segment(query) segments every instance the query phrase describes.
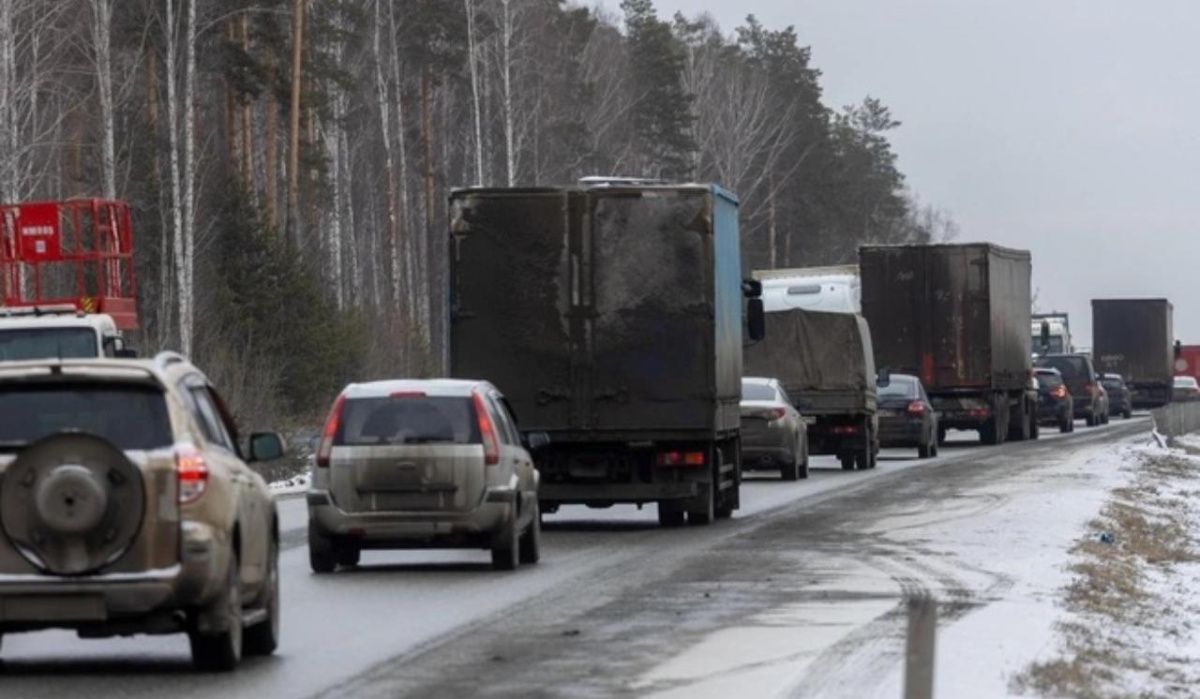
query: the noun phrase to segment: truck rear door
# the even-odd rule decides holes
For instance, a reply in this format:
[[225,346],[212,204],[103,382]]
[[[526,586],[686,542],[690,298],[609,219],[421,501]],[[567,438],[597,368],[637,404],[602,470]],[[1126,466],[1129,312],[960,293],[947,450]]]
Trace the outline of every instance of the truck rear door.
[[921,374],[927,385],[945,389],[978,387],[989,384],[991,371],[991,326],[988,301],[987,252],[981,248],[970,246],[939,246],[926,249],[926,277],[930,342],[923,363]]

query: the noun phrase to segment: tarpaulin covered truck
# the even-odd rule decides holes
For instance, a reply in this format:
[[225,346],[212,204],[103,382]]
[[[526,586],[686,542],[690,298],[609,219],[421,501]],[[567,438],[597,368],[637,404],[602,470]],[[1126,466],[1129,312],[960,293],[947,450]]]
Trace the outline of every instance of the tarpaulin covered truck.
[[[540,501],[547,512],[570,502],[602,507],[618,503],[656,503],[662,524],[707,523],[738,508],[741,476],[739,438],[743,337],[743,290],[758,287],[741,279],[737,198],[714,185],[598,184],[532,189],[466,189],[451,196],[452,275],[451,374],[486,379],[500,387],[512,405],[541,474]],[[760,316],[749,323],[761,329],[761,300],[749,305]]]
[[809,423],[808,436],[810,454],[836,454],[845,470],[874,468],[879,447],[875,366],[873,357],[871,335],[867,322],[857,314],[794,310],[767,313],[765,317],[765,339],[745,349],[746,374],[778,379],[796,407]]
[[872,330],[876,365],[894,372],[919,375],[939,416],[940,439],[948,428],[978,430],[982,442],[995,445],[1007,439],[1037,438],[1036,391],[1031,391],[1031,254],[988,244],[941,244],[937,245],[865,246],[859,250],[864,314]]

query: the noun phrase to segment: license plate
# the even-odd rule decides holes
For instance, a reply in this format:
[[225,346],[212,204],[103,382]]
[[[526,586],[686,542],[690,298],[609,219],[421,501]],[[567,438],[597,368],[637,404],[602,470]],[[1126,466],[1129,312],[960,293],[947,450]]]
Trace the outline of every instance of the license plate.
[[7,621],[104,621],[107,617],[103,598],[98,595],[17,595],[0,597],[0,619]]

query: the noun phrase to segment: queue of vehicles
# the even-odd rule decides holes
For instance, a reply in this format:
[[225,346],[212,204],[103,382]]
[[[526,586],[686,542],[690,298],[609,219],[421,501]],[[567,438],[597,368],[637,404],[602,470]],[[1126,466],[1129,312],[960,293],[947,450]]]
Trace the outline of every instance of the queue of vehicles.
[[[936,456],[950,429],[975,430],[985,444],[1037,438],[1042,423],[1070,432],[1079,416],[1092,425],[1169,398],[1158,360],[1173,361],[1169,303],[1154,301],[1155,316],[1137,328],[1158,345],[1122,344],[1121,330],[1097,332],[1095,357],[1074,352],[1066,317],[1031,317],[1029,253],[986,244],[865,246],[855,267],[760,272],[743,279],[736,197],[716,186],[596,179],[563,188],[458,190],[451,196],[449,378],[352,383],[336,398],[319,437],[307,496],[309,563],[315,575],[357,565],[366,549],[466,547],[490,551],[494,568],[508,570],[540,560],[542,515],[565,505],[655,504],[661,525],[709,524],[739,508],[743,472],[767,468],[789,481],[808,477],[810,454],[834,454],[846,470],[874,468],[880,447],[913,448],[921,459]],[[21,223],[6,206],[0,235],[17,238],[0,249],[5,308],[0,311],[0,611],[0,634],[66,627],[86,637],[186,632],[198,669],[231,670],[244,655],[273,653],[279,639],[279,518],[257,464],[281,457],[284,440],[270,431],[242,438],[216,387],[185,358],[171,352],[136,360],[121,332],[135,327],[128,245],[42,259],[36,249],[15,261],[4,256],[21,249]],[[99,289],[75,287],[61,296],[25,295],[28,271],[62,262],[97,266]],[[120,207],[94,203],[90,210],[127,245]],[[1118,307],[1128,329],[1134,305],[1095,303],[1097,314]]]

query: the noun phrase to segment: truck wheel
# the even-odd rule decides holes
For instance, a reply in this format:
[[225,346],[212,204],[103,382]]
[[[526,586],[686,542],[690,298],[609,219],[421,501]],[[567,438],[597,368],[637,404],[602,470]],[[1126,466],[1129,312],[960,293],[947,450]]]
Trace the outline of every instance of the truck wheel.
[[658,503],[658,519],[660,526],[669,528],[683,526],[685,522],[685,513],[683,509],[678,507],[673,503],[661,502]]
[[1030,440],[1038,440],[1040,436],[1040,426],[1038,421],[1036,407],[1029,412],[1029,420],[1030,424],[1029,428]]
[[1010,409],[1009,413],[1008,428],[1006,432],[1006,436],[1009,441],[1027,441],[1031,438],[1029,421],[1024,400],[1018,401],[1018,403],[1015,413]]
[[855,458],[853,453],[844,453],[839,456],[842,469],[847,471],[854,470],[855,464]]

